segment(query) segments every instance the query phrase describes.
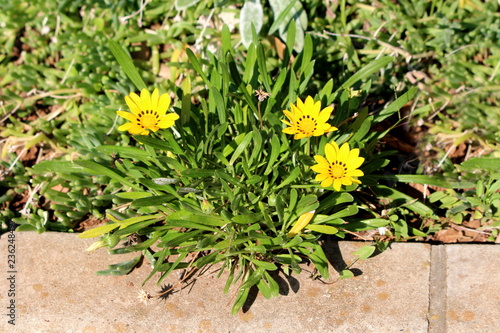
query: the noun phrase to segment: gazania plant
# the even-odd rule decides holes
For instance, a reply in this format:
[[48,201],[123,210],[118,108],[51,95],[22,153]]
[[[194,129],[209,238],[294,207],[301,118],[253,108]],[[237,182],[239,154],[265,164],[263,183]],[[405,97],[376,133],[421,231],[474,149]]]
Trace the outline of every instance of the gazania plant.
[[[135,259],[112,266],[99,274],[128,274],[143,257],[153,266],[151,276],[161,272],[159,283],[174,270],[185,269],[190,273],[216,263],[229,274],[224,292],[235,292],[233,314],[243,306],[251,289],[256,288],[267,298],[279,295],[276,273],[291,274],[302,271],[304,262],[311,262],[318,278],[330,279],[329,263],[323,248],[324,235],[334,235],[340,238],[352,233],[386,226],[390,221],[373,213],[362,199],[387,189],[378,182],[380,170],[387,162],[376,150],[377,141],[386,133],[371,131],[372,127],[394,113],[412,97],[416,90],[411,90],[374,115],[358,107],[370,89],[370,78],[391,61],[389,57],[378,58],[335,89],[333,81],[317,88],[313,83],[314,62],[311,58],[312,39],[306,34],[304,50],[292,60],[288,56],[271,71],[266,67],[267,59],[259,43],[250,44],[247,58],[231,47],[229,30],[222,30],[222,45],[217,54],[196,54],[187,48],[185,70],[175,83],[170,80],[146,86],[124,49],[111,40],[110,47],[119,64],[135,86],[136,91],[123,91],[123,105],[117,112],[117,129],[133,138],[127,146],[100,146],[101,152],[113,152],[113,161],[107,164],[89,160],[75,162],[90,173],[103,175],[122,186],[114,195],[115,208],[108,210],[109,223],[84,232],[80,238],[100,237],[88,250],[107,247],[112,254],[137,252]],[[371,244],[358,253],[361,259],[369,257],[377,246]],[[153,291],[142,291],[141,300],[157,296]],[[352,275],[347,268],[339,277]]]

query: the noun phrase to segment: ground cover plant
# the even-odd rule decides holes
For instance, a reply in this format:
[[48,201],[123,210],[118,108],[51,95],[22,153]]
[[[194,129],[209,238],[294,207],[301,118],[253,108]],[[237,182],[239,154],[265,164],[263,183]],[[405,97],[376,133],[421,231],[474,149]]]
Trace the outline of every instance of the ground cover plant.
[[[112,254],[138,252],[137,258],[106,269],[99,274],[128,274],[143,256],[163,278],[176,269],[198,269],[217,262],[230,273],[226,293],[236,284],[234,313],[241,308],[254,285],[268,298],[280,292],[272,273],[279,269],[287,274],[301,269],[300,262],[309,260],[322,278],[329,278],[328,263],[321,245],[325,236],[373,241],[357,254],[362,260],[394,241],[427,240],[448,241],[498,241],[500,193],[498,138],[499,25],[498,4],[469,1],[394,2],[384,0],[370,5],[363,2],[277,1],[215,2],[181,1],[138,2],[18,2],[1,6],[3,48],[1,53],[2,125],[2,230],[15,221],[18,231],[86,231],[79,237],[101,237],[90,250],[107,247]],[[353,275],[348,269],[338,273],[342,278]]]

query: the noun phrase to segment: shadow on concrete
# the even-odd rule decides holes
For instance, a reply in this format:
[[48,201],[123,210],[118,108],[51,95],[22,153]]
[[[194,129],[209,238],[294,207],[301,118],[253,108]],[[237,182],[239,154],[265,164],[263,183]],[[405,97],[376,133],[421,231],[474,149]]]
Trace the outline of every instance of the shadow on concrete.
[[[298,292],[300,288],[300,281],[291,275],[286,275],[279,269],[275,271],[268,272],[273,279],[278,283],[279,289],[279,294],[283,296],[289,295],[291,290],[294,294]],[[254,285],[250,290],[247,298],[241,310],[245,313],[250,309],[258,295],[259,291],[257,286]]]
[[334,240],[330,237],[326,237],[323,242],[322,247],[329,262],[336,271],[340,274],[343,270],[348,269],[356,276],[362,275],[364,273],[359,269],[350,267],[354,263],[347,264],[344,259],[341,252],[339,245],[339,240]]

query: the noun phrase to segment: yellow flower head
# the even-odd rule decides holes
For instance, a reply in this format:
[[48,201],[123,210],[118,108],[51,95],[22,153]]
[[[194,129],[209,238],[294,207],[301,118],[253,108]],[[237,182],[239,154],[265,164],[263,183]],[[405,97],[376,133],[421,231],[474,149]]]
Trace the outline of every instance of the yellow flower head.
[[140,94],[140,96],[134,93],[130,93],[129,96],[125,96],[125,100],[131,112],[121,111],[116,111],[118,115],[126,119],[131,122],[122,125],[117,129],[121,131],[127,131],[132,134],[148,135],[150,130],[154,132],[158,131],[161,128],[168,128],[174,125],[175,121],[180,117],[174,113],[165,114],[167,110],[170,106],[171,100],[168,94],[162,94],[160,97],[158,89],[155,89],[151,95],[147,89],[143,89]]
[[325,149],[326,158],[315,154],[314,158],[318,164],[312,166],[311,169],[319,174],[315,178],[316,181],[321,181],[321,186],[326,187],[333,186],[335,190],[339,191],[342,185],[362,184],[356,177],[365,175],[362,171],[358,169],[364,161],[364,158],[359,157],[359,149],[356,148],[351,150],[347,142],[345,143],[339,148],[336,142],[326,144]]
[[337,128],[330,125],[327,122],[333,110],[333,107],[327,107],[320,111],[321,107],[321,102],[315,102],[311,96],[308,96],[304,102],[299,98],[297,98],[296,106],[292,102],[291,105],[292,112],[285,110],[283,112],[290,121],[282,120],[288,127],[282,130],[285,134],[295,134],[294,139],[300,139],[312,136],[320,136],[326,133],[337,130]]

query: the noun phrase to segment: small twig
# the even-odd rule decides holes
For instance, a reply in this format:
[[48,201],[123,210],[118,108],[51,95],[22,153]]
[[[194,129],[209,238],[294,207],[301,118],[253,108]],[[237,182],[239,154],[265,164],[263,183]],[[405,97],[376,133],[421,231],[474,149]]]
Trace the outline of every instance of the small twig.
[[44,183],[39,183],[41,184],[37,184],[33,190],[29,190],[29,196],[22,210],[20,211],[21,215],[28,215],[30,211],[28,207],[31,203],[32,203],[34,194],[37,193]]
[[[323,33],[331,36],[340,37],[344,37],[357,38],[366,40],[371,41],[375,41],[384,47],[390,49],[395,52],[403,56],[407,59],[410,59],[412,56],[409,52],[400,48],[396,47],[391,44],[377,39],[373,37],[368,37],[360,35],[355,34],[351,34],[333,33],[327,31],[323,31]],[[322,35],[317,33],[316,33],[316,35],[326,37]]]
[[141,27],[142,27],[142,14],[144,10],[148,3],[152,1],[153,0],[145,0],[145,1],[141,3],[141,7],[135,12],[129,15],[125,16],[119,17],[119,21],[123,24],[124,24],[131,18],[139,14],[138,26]]
[[466,227],[458,225],[452,224],[452,227],[457,230],[468,231],[477,233],[487,235],[491,235],[491,233],[486,232],[474,229],[473,229]]

